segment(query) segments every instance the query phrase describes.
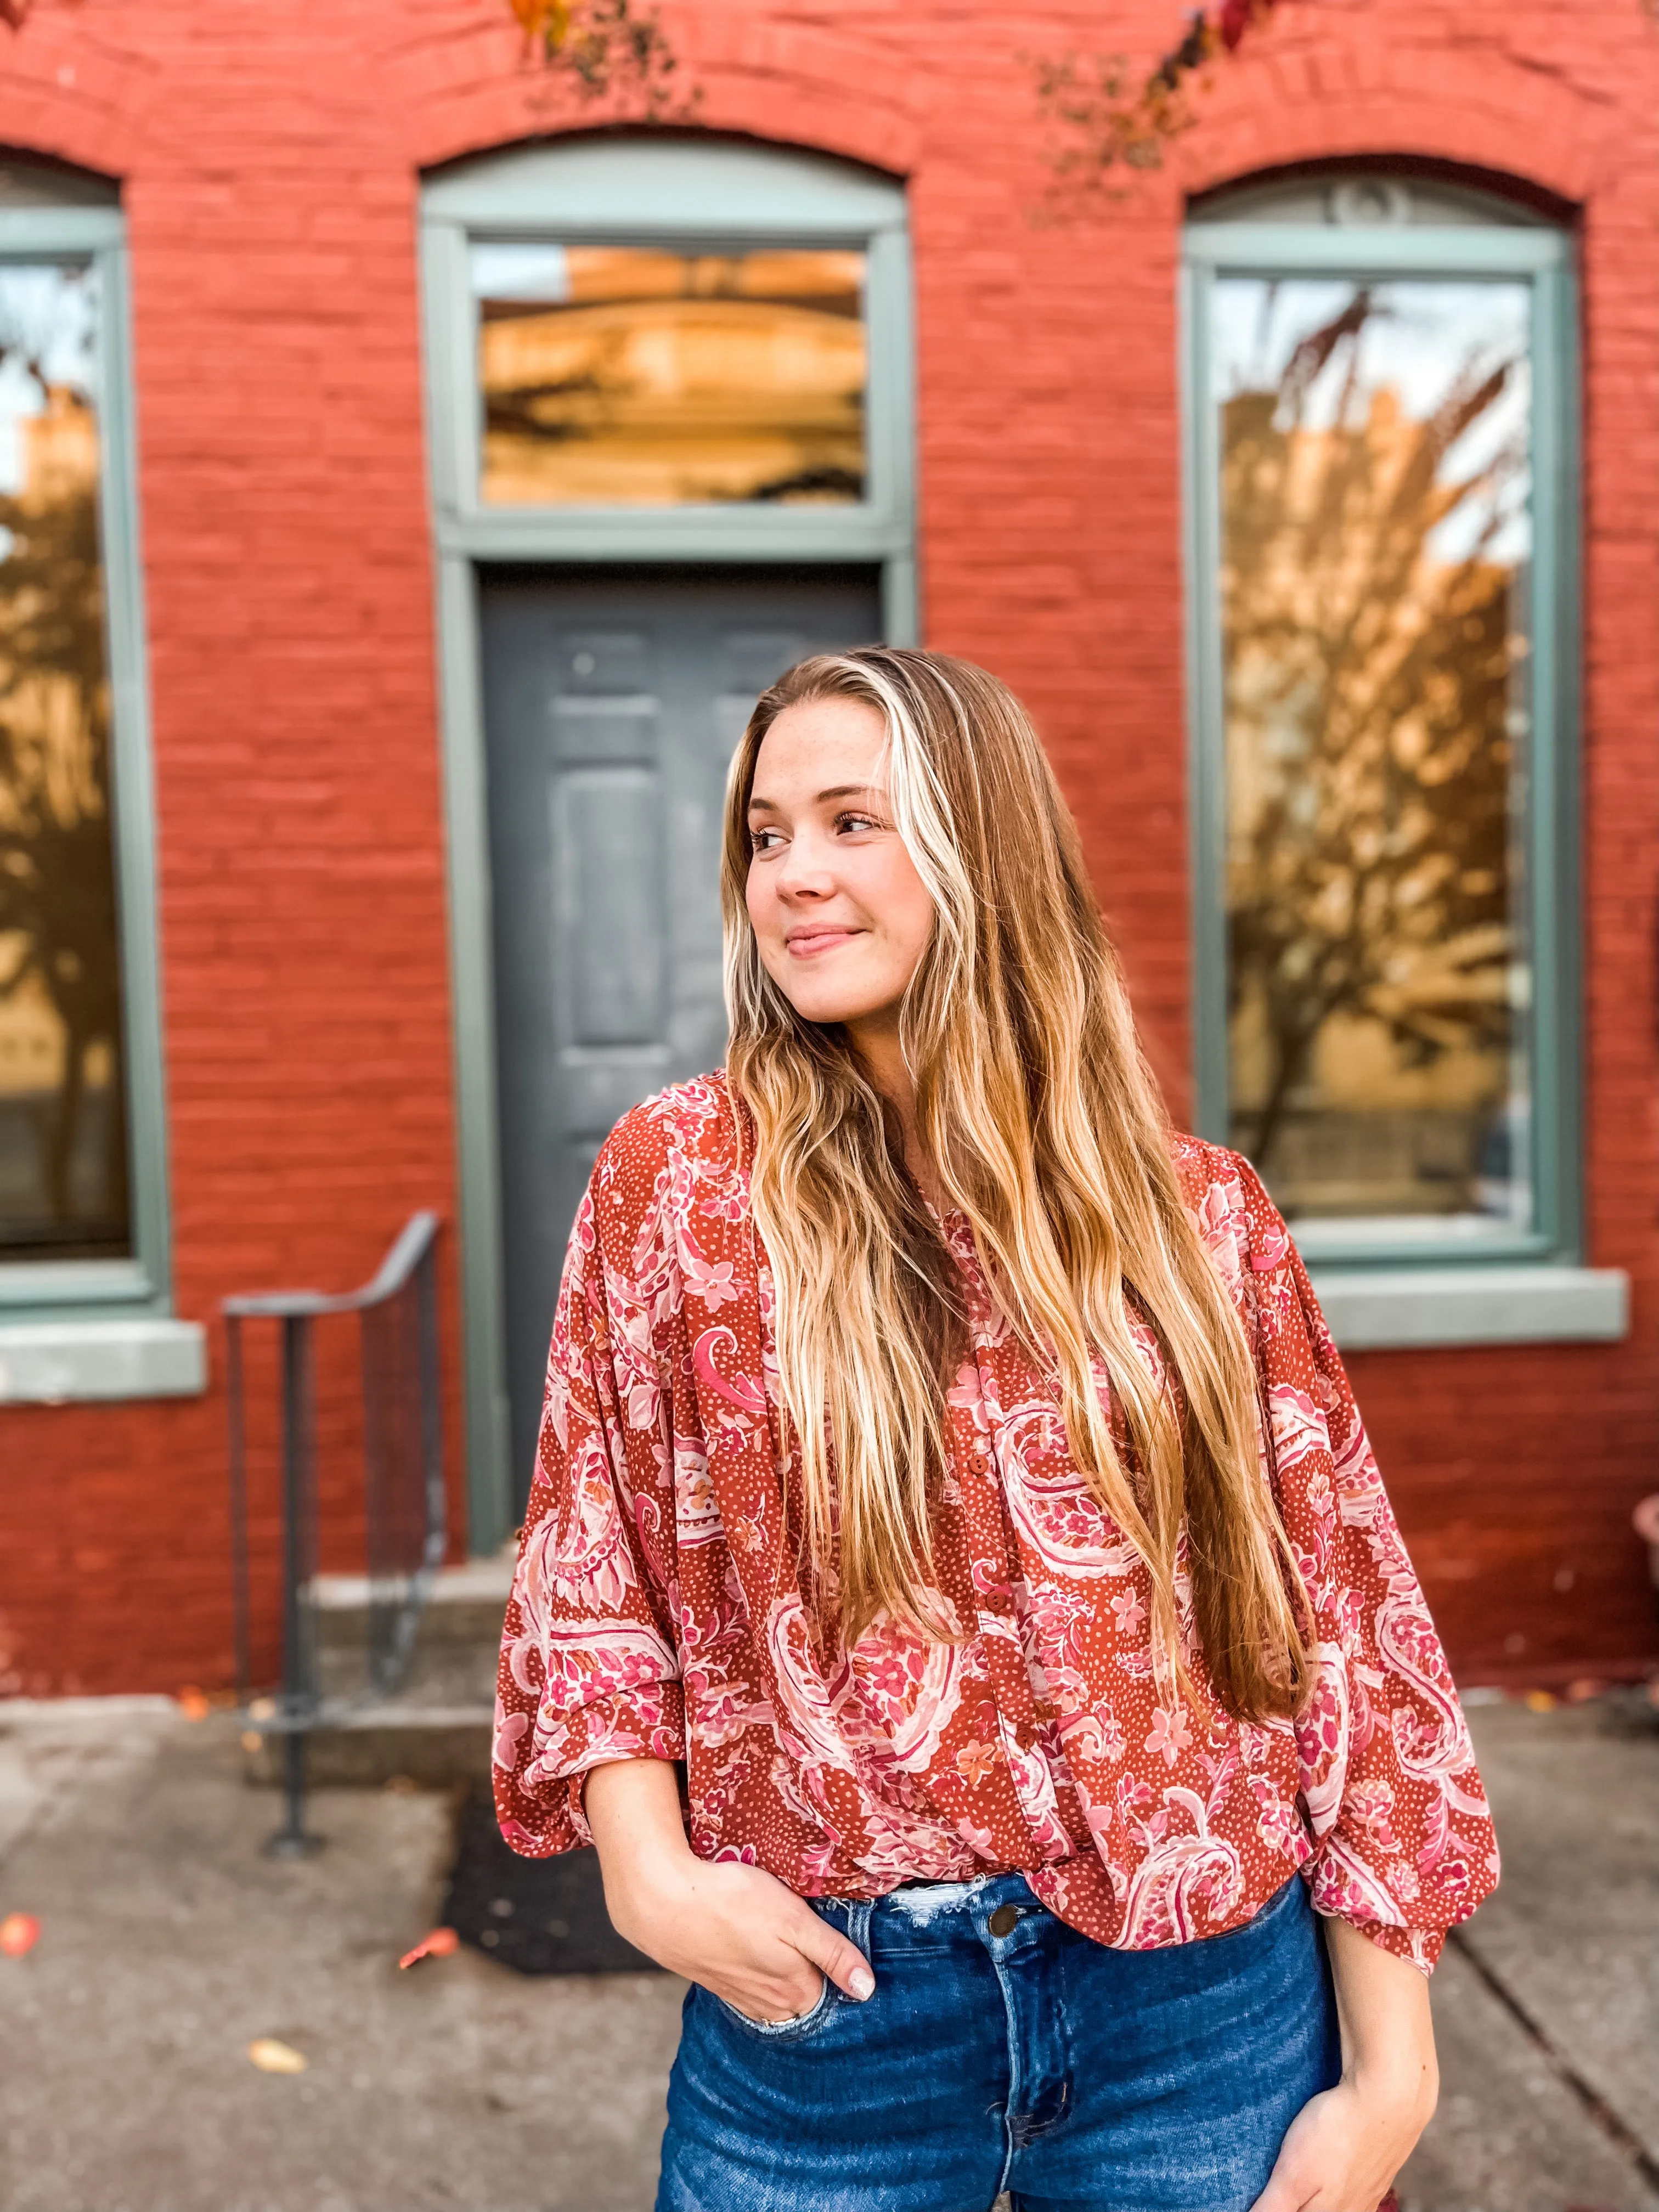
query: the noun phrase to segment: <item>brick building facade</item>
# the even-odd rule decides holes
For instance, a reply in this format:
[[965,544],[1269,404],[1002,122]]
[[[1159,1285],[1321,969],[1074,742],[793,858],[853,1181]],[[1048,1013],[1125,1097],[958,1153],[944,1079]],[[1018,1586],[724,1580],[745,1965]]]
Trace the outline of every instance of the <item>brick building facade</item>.
[[[1033,13],[916,1],[811,20],[762,0],[666,14],[701,99],[688,145],[718,140],[831,156],[902,185],[913,278],[917,623],[923,641],[985,661],[1032,706],[1078,815],[1154,1060],[1178,1115],[1192,1115],[1194,958],[1180,286],[1184,224],[1224,186],[1357,168],[1495,194],[1569,241],[1577,375],[1577,902],[1561,927],[1579,949],[1581,1115],[1567,1170],[1583,1195],[1568,1261],[1628,1281],[1628,1318],[1576,1341],[1356,1342],[1353,1378],[1438,1622],[1465,1680],[1636,1671],[1655,1648],[1653,1607],[1629,1512],[1654,1481],[1659,1418],[1659,1118],[1654,969],[1659,813],[1659,32],[1635,0],[1289,1],[1199,97],[1200,122],[1164,165],[1073,220],[1041,219],[1051,176],[1027,53],[1099,44],[1155,55],[1176,28],[1164,0]],[[498,0],[306,0],[277,13],[244,0],[40,0],[0,70],[0,147],[117,184],[130,306],[137,525],[151,772],[173,1316],[208,1326],[206,1387],[49,1404],[6,1340],[40,1315],[1,1322],[0,1675],[14,1691],[162,1689],[228,1678],[230,1638],[220,1297],[266,1284],[359,1282],[417,1206],[458,1223],[459,1141],[432,474],[417,253],[422,185],[461,161],[589,125],[519,54]],[[447,1243],[443,1340],[456,1501],[465,1498],[462,1242]],[[343,1462],[352,1438],[348,1368],[325,1376],[325,1444]]]

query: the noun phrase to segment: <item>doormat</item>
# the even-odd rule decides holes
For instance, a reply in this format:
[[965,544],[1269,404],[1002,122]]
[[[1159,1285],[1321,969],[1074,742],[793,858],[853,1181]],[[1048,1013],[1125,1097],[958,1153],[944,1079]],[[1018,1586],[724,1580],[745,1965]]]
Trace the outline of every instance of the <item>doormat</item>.
[[545,1859],[529,1859],[512,1850],[501,1836],[493,1802],[487,1792],[471,1792],[464,1801],[458,1820],[458,1848],[441,1917],[467,1943],[514,1970],[529,1975],[653,1972],[661,1970],[617,1934],[607,1916],[597,1853],[589,1848]]

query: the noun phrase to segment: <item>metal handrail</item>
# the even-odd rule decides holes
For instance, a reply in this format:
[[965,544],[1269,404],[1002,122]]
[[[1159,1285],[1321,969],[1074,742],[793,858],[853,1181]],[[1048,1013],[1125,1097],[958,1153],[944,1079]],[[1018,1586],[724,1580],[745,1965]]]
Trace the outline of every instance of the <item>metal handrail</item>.
[[436,1240],[441,1219],[434,1211],[424,1210],[412,1215],[387,1252],[371,1282],[351,1292],[331,1295],[308,1290],[232,1296],[222,1301],[220,1311],[228,1317],[301,1317],[357,1311],[386,1301],[407,1286],[417,1266]]
[[[263,1724],[283,1741],[285,1820],[268,1847],[280,1855],[301,1855],[316,1847],[304,1824],[307,1739],[313,1728],[362,1698],[324,1700],[317,1682],[312,1615],[316,1593],[314,1323],[323,1318],[356,1313],[362,1325],[365,1464],[365,1515],[370,1593],[368,1680],[362,1697],[391,1694],[409,1668],[422,1611],[448,1543],[438,1371],[435,1249],[440,1217],[426,1210],[410,1217],[368,1284],[343,1295],[302,1290],[238,1295],[224,1298],[238,1695],[245,1702],[251,1683],[243,1330],[245,1322],[274,1319],[280,1328],[283,1504],[283,1683],[275,1715]],[[416,1508],[421,1522],[418,1547],[409,1540]],[[396,1597],[374,1597],[376,1585],[398,1587]]]

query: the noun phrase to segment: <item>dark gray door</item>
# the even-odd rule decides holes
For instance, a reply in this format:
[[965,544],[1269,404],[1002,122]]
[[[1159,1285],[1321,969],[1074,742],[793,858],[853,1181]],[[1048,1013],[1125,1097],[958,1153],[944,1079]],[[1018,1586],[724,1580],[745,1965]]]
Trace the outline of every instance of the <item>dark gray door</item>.
[[550,1322],[569,1225],[600,1142],[628,1107],[667,1084],[719,1066],[725,1053],[718,885],[724,777],[757,694],[805,653],[872,640],[879,633],[877,584],[870,574],[636,569],[580,579],[556,572],[483,575],[482,627],[492,861],[508,1373],[517,1494],[521,1504],[530,1479]]

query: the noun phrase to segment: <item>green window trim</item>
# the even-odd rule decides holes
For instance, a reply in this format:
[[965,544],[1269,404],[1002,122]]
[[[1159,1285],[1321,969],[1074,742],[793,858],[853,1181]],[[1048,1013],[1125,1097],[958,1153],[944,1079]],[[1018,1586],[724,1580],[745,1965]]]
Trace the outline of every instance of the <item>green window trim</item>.
[[1420,227],[1206,220],[1200,211],[1186,226],[1182,286],[1188,643],[1194,1121],[1208,1139],[1229,1140],[1225,768],[1219,589],[1221,535],[1218,410],[1211,403],[1210,292],[1218,277],[1312,276],[1349,281],[1419,276],[1522,279],[1530,285],[1533,375],[1532,752],[1525,848],[1529,873],[1534,1004],[1531,1072],[1534,1227],[1480,1237],[1414,1236],[1409,1244],[1298,1222],[1296,1240],[1310,1264],[1363,1273],[1572,1262],[1582,1257],[1580,1011],[1578,933],[1577,576],[1578,464],[1576,297],[1569,239],[1559,228],[1450,224]]
[[[901,184],[827,156],[713,137],[630,136],[552,142],[466,160],[429,175],[422,186],[421,243],[427,430],[434,516],[459,1167],[470,1545],[474,1553],[493,1551],[512,1529],[493,989],[491,909],[477,577],[482,563],[862,563],[879,568],[884,635],[902,644],[918,636],[910,268],[906,198]],[[847,506],[486,507],[478,500],[477,323],[467,262],[471,244],[551,239],[565,243],[703,245],[724,252],[758,246],[841,246],[866,252],[867,496]]]
[[131,1195],[132,1256],[128,1259],[0,1263],[0,1324],[95,1322],[163,1317],[171,1312],[168,1197],[153,797],[133,416],[125,221],[117,206],[42,206],[0,208],[0,261],[23,262],[83,256],[98,271],[100,303],[98,390],[100,461],[100,519],[105,571],[106,638],[112,697],[112,788]]
[[[908,559],[914,535],[910,392],[909,270],[904,195],[899,186],[822,157],[726,144],[670,139],[571,143],[467,164],[427,184],[422,204],[422,267],[428,318],[428,412],[432,477],[440,547],[479,559],[545,559],[887,562]],[[843,246],[867,252],[869,496],[848,507],[485,507],[477,491],[476,331],[465,258],[471,242],[532,240],[554,234],[563,243],[702,246],[720,252],[761,246]]]

